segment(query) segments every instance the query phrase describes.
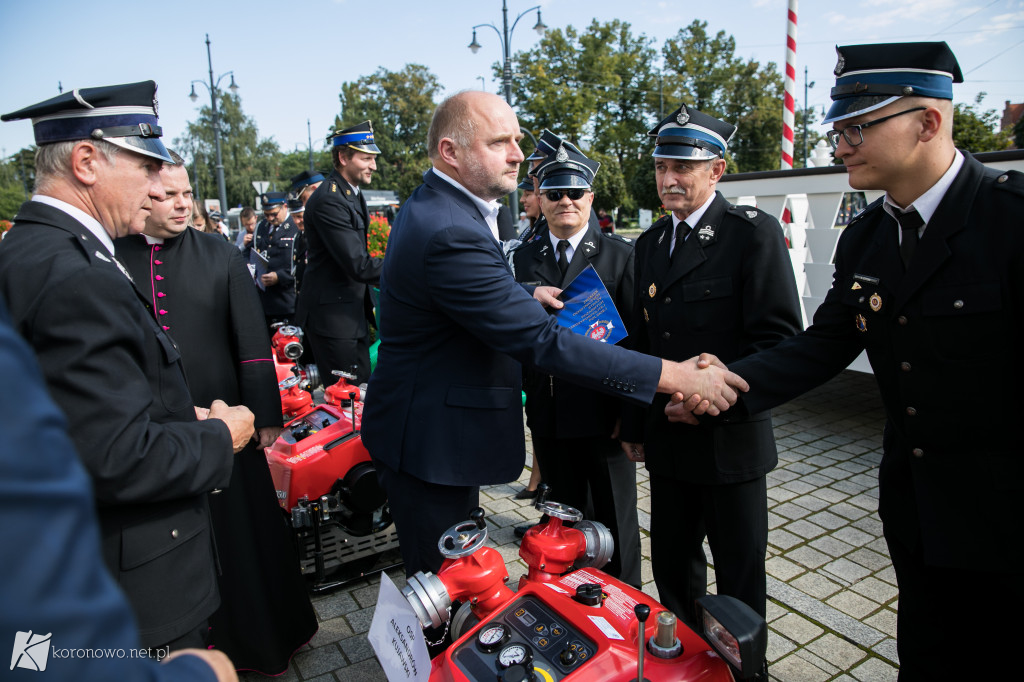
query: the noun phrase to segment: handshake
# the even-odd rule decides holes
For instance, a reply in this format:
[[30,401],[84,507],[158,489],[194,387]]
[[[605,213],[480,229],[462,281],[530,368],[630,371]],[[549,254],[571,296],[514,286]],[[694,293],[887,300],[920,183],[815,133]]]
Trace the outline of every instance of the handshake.
[[732,372],[714,355],[705,353],[682,362],[662,361],[662,370],[658,391],[671,394],[670,403],[664,408],[669,421],[693,424],[697,424],[696,415],[708,414],[714,417],[725,411],[737,401],[740,392],[748,392],[749,386],[743,378]]

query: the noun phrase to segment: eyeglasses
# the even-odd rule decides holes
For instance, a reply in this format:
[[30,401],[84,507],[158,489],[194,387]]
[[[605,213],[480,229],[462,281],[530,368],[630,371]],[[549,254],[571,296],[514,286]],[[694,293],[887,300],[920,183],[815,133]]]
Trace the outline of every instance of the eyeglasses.
[[834,151],[838,148],[840,134],[851,147],[858,146],[864,142],[862,131],[867,128],[877,125],[895,117],[908,113],[925,110],[928,107],[917,107],[889,115],[863,124],[851,125],[841,130],[830,130],[826,132],[826,137]]
[[549,201],[556,202],[560,201],[563,196],[568,196],[570,200],[576,201],[582,198],[587,190],[577,188],[565,190],[549,190],[545,192],[545,196]]
[[264,216],[272,218],[276,216],[279,211],[279,208],[265,208],[263,211]]

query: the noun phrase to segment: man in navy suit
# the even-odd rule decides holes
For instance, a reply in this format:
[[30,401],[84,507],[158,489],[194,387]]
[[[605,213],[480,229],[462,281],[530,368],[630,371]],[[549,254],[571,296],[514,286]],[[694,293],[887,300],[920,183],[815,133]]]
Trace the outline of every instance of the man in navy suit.
[[436,540],[446,528],[465,519],[478,500],[478,485],[512,481],[525,464],[520,363],[618,397],[649,404],[656,392],[678,393],[712,415],[729,408],[746,382],[717,366],[708,375],[697,370],[696,360],[674,363],[585,339],[559,326],[538,302],[559,308],[556,287],[526,288],[516,283],[498,242],[497,199],[515,190],[522,153],[517,142],[522,136],[516,115],[501,98],[481,91],[467,91],[449,97],[436,109],[427,138],[432,166],[395,220],[381,277],[381,346],[365,404],[362,435],[389,498],[408,575],[420,570],[438,571],[442,562]]

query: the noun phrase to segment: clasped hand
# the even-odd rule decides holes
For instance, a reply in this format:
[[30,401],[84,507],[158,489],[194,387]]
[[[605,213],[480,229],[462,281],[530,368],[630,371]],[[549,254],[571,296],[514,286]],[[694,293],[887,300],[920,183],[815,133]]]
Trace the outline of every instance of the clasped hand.
[[705,353],[681,363],[667,363],[670,367],[667,387],[671,393],[670,402],[665,408],[665,414],[670,422],[693,424],[699,423],[695,416],[705,414],[716,416],[736,403],[740,392],[749,391],[749,386],[744,379],[731,371],[714,355]]

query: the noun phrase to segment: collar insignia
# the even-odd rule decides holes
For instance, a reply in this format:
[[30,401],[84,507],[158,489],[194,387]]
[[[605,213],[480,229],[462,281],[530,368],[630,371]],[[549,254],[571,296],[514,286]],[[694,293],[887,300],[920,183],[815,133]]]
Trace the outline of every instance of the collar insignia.
[[752,219],[756,217],[757,215],[757,211],[750,210],[752,211],[746,211],[746,213],[747,217]]
[[860,283],[855,281],[852,286],[850,290],[858,290],[862,289],[862,287]]

